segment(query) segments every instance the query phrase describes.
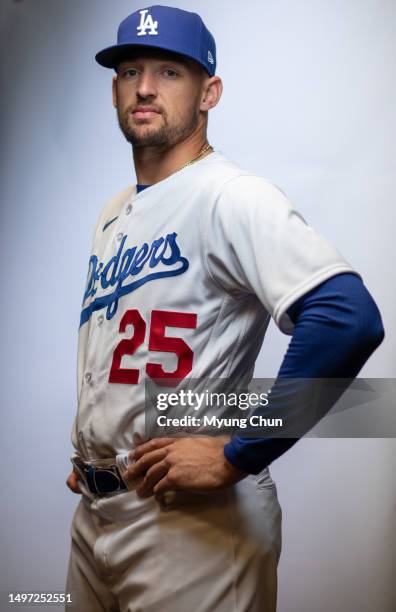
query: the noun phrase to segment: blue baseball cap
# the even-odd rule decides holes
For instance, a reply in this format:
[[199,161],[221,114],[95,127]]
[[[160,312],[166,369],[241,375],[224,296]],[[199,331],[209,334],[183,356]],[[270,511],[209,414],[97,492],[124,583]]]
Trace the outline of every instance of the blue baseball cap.
[[209,31],[198,14],[177,8],[159,5],[155,5],[136,11],[124,19],[118,27],[117,44],[106,48],[99,52],[95,56],[96,61],[104,67],[116,69],[117,64],[128,58],[128,52],[139,47],[153,47],[166,50],[180,54],[194,60],[203,66],[210,76],[215,75],[216,65],[216,46],[214,37]]

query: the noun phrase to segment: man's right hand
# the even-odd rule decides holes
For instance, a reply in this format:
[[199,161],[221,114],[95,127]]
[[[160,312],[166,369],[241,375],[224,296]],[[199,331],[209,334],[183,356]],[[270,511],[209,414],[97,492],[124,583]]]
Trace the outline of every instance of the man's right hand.
[[77,494],[81,494],[82,492],[79,486],[78,479],[78,474],[77,472],[74,468],[72,472],[69,476],[66,482],[67,485],[71,491]]

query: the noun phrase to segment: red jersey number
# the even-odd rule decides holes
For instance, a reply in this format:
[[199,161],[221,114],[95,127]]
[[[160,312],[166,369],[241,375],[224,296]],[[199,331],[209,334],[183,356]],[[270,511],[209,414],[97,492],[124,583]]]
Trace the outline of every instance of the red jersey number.
[[[172,372],[166,372],[160,364],[147,362],[146,367],[146,372],[149,377],[160,382],[165,386],[172,386],[187,376],[192,370],[194,352],[182,338],[165,336],[166,327],[171,327],[195,329],[197,325],[197,315],[192,313],[184,313],[168,311],[153,310],[151,316],[149,343],[148,347],[150,351],[157,351],[174,353],[178,358],[176,369]],[[123,355],[132,355],[144,341],[146,329],[146,324],[138,310],[133,309],[125,312],[121,320],[119,329],[120,333],[125,333],[127,325],[133,325],[134,331],[132,338],[121,340],[114,351],[109,377],[109,383],[137,384],[139,380],[139,370],[131,368],[121,368],[121,360]]]
[[144,341],[146,329],[146,324],[138,310],[134,309],[125,312],[121,320],[119,328],[119,333],[124,333],[128,325],[133,325],[134,331],[132,338],[121,340],[114,351],[112,363],[109,376],[109,383],[137,384],[139,377],[139,369],[133,369],[121,368],[121,360],[123,355],[133,355],[136,350]]

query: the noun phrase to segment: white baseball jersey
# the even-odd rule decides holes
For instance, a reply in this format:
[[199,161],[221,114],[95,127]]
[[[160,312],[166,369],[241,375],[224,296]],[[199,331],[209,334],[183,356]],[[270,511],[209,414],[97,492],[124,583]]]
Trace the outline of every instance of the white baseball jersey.
[[106,204],[96,226],[81,316],[78,355],[78,410],[72,433],[72,442],[81,457],[88,460],[112,457],[133,448],[133,432],[144,433],[144,378],[149,377],[157,379],[175,377],[237,378],[249,382],[271,316],[282,332],[292,335],[293,325],[286,312],[292,303],[316,285],[341,272],[356,272],[335,248],[306,222],[281,190],[268,180],[243,169],[217,151],[137,194],[134,186],[128,187]]

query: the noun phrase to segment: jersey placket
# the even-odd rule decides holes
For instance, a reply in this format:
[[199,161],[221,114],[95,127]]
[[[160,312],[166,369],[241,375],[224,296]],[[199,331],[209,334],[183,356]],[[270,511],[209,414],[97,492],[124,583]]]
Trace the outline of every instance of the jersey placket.
[[[106,307],[92,313],[89,321],[89,329],[86,347],[86,358],[79,404],[78,437],[85,450],[85,454],[95,459],[95,427],[96,407],[100,399],[96,388],[97,372],[102,369],[101,358],[97,351],[98,337],[104,330],[106,315]],[[110,235],[104,248],[100,250],[100,260],[108,261],[117,254],[122,238],[127,234],[130,217],[133,207],[129,197],[113,226],[111,235]],[[93,295],[91,300],[96,299]]]

